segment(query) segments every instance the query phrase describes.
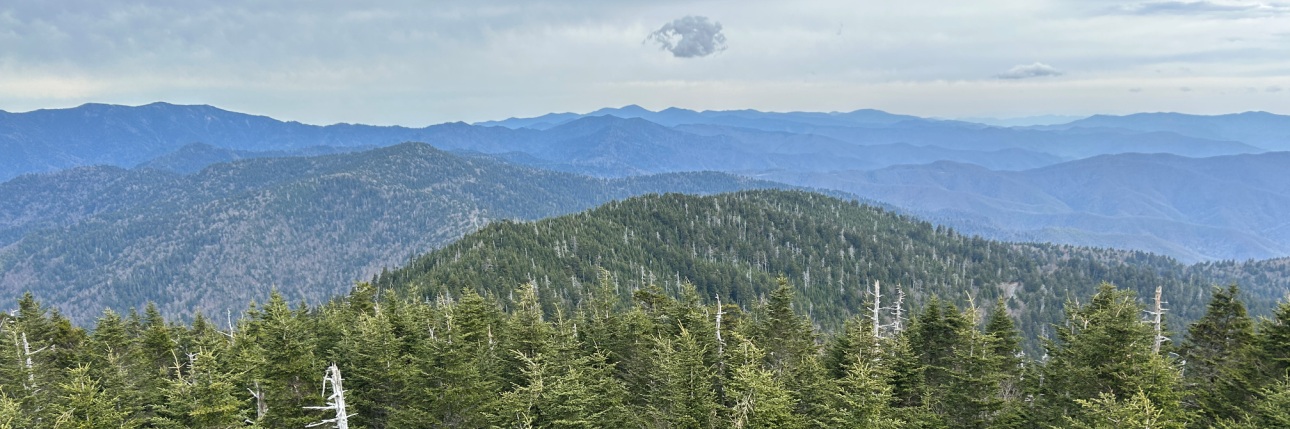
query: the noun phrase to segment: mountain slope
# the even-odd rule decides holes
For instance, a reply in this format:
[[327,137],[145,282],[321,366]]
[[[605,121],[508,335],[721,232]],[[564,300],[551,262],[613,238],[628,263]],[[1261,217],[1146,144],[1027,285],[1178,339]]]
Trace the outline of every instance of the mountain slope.
[[[3,204],[6,232],[23,237],[0,249],[0,299],[12,299],[25,290],[35,290],[45,301],[63,303],[64,312],[80,322],[98,314],[104,306],[124,309],[154,299],[167,314],[188,314],[193,311],[220,312],[249,299],[262,299],[274,286],[294,299],[318,300],[347,289],[353,280],[370,277],[381,269],[437,247],[495,219],[533,219],[577,211],[615,199],[652,192],[720,192],[777,185],[713,173],[690,173],[606,180],[454,156],[423,144],[406,144],[360,153],[314,157],[253,159],[215,165],[187,177],[149,171],[90,168],[49,175],[25,176],[0,186],[0,193],[16,197]],[[44,201],[66,201],[52,208]]]
[[315,156],[331,154],[352,152],[372,148],[320,146],[290,150],[264,151],[251,151],[220,148],[203,143],[191,143],[172,152],[152,159],[137,166],[136,168],[161,170],[184,174],[195,173],[212,164],[235,161],[243,159],[301,156]]
[[995,227],[1037,240],[1076,244],[1142,249],[1167,254],[1189,261],[1224,259],[1262,259],[1290,254],[1290,225],[1283,219],[1290,206],[1290,152],[1205,158],[1190,158],[1159,154],[1129,154],[1095,157],[1026,171],[1010,172],[952,163],[894,167],[875,171],[813,174],[774,173],[759,176],[766,179],[842,190],[940,219],[962,218],[988,221]]
[[[1186,321],[1199,316],[1209,289],[1204,279],[1189,275],[1174,260],[1147,254],[1052,245],[1002,243],[964,236],[930,224],[869,207],[810,193],[782,191],[752,191],[703,197],[670,194],[641,197],[609,204],[583,213],[527,223],[496,223],[380,277],[379,284],[434,296],[466,287],[506,297],[516,285],[534,279],[549,301],[573,307],[586,298],[586,285],[596,282],[599,267],[610,271],[623,295],[655,285],[676,294],[679,281],[692,281],[704,299],[718,296],[748,308],[775,286],[774,278],[783,273],[798,289],[802,311],[828,329],[864,309],[872,282],[881,281],[885,296],[894,297],[898,286],[905,292],[907,308],[915,308],[934,295],[965,303],[970,297],[980,305],[1005,296],[1022,329],[1032,338],[1044,337],[1048,324],[1060,321],[1062,303],[1088,294],[1103,280],[1146,293],[1163,284],[1172,310],[1170,315]],[[1255,307],[1262,312],[1271,306],[1269,301]]]

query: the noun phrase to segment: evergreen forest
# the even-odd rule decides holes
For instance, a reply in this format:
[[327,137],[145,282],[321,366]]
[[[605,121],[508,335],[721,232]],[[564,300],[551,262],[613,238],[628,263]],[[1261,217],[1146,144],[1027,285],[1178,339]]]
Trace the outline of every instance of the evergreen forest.
[[165,319],[154,306],[124,315],[106,311],[91,329],[82,329],[27,294],[16,312],[0,320],[0,428],[134,428],[333,427],[340,419],[350,428],[492,427],[499,428],[840,428],[1093,428],[1286,427],[1290,422],[1290,303],[1282,303],[1270,318],[1251,319],[1235,285],[1214,290],[1202,317],[1181,332],[1169,333],[1141,319],[1146,308],[1132,291],[1102,282],[1092,295],[1068,306],[1041,359],[1022,354],[1020,333],[1002,302],[966,308],[932,297],[903,324],[876,325],[866,316],[851,317],[840,331],[824,334],[795,308],[796,295],[789,279],[779,277],[765,301],[747,309],[728,303],[705,305],[694,287],[685,285],[675,298],[654,287],[636,291],[629,305],[617,300],[613,278],[605,271],[576,310],[546,314],[538,285],[531,282],[517,288],[512,299],[469,291],[429,300],[360,283],[349,294],[319,306],[292,305],[276,293],[264,304],[252,304],[237,319],[198,316],[189,324]]
[[614,202],[583,213],[531,222],[500,221],[324,302],[292,302],[278,291],[239,310],[175,319],[153,304],[121,313],[108,309],[85,325],[27,292],[12,313],[0,314],[0,428],[232,428],[237,427],[460,428],[1055,428],[1257,428],[1290,426],[1290,302],[1275,297],[1285,281],[1273,260],[1256,272],[1235,261],[1188,266],[1146,253],[1043,244],[1002,243],[973,237],[871,206],[800,191],[745,191],[712,196],[652,195]]

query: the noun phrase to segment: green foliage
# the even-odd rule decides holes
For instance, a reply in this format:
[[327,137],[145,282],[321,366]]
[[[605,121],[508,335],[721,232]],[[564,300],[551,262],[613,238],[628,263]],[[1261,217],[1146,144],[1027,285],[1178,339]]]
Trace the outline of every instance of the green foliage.
[[1122,399],[1110,393],[1102,393],[1093,399],[1076,399],[1077,404],[1082,408],[1077,414],[1079,418],[1067,416],[1067,427],[1078,429],[1111,429],[1132,428],[1181,429],[1185,427],[1183,422],[1174,418],[1158,405],[1153,403],[1145,393],[1139,391]]
[[[538,275],[524,283],[468,285],[402,284],[398,290],[365,283],[323,305],[289,305],[285,297],[273,293],[265,305],[252,305],[224,327],[197,316],[188,326],[166,318],[155,308],[122,316],[106,311],[88,333],[27,296],[13,315],[0,315],[0,427],[294,427],[322,420],[322,412],[304,408],[323,404],[320,378],[331,362],[343,370],[351,425],[364,428],[595,427],[720,428],[1127,427],[1178,427],[1187,423],[1235,427],[1276,427],[1286,422],[1287,384],[1275,366],[1286,364],[1283,340],[1290,304],[1252,331],[1235,288],[1216,291],[1207,314],[1187,330],[1186,363],[1152,352],[1153,333],[1133,292],[1102,283],[1091,297],[1075,295],[1056,324],[1045,360],[1030,360],[1018,328],[1027,316],[1046,313],[1029,307],[1024,285],[1000,294],[982,322],[978,311],[907,288],[903,310],[915,315],[907,326],[895,314],[895,294],[884,292],[877,330],[869,314],[850,314],[842,329],[832,329],[819,318],[833,317],[821,297],[850,293],[816,283],[820,268],[809,255],[810,280],[790,274],[778,278],[755,273],[706,286],[667,275],[661,285],[649,284],[649,270],[633,280],[609,268],[593,270],[593,282],[571,277],[567,286]],[[764,213],[790,224],[792,212],[811,210],[807,194],[753,194],[737,199],[672,197],[695,204],[720,204],[723,213],[751,210],[771,198],[801,198]],[[1240,376],[1249,404],[1232,404],[1223,379]],[[29,371],[18,340],[27,333],[34,351]],[[974,262],[956,260],[961,273],[992,259],[983,254]],[[1190,365],[1213,369],[1213,373],[1181,374]],[[637,251],[629,247],[604,247],[605,254]],[[837,205],[839,218],[858,207]],[[764,231],[750,225],[748,240]],[[1025,246],[993,248],[1005,254]],[[1218,381],[1201,388],[1202,375]],[[774,244],[763,255],[773,260]],[[680,216],[677,228],[691,219]]]
[[[1152,352],[1154,333],[1151,326],[1141,321],[1142,308],[1131,291],[1122,290],[1104,282],[1087,305],[1070,305],[1067,321],[1057,328],[1057,339],[1050,347],[1050,357],[1043,371],[1044,382],[1037,403],[1041,417],[1052,424],[1058,424],[1068,418],[1083,422],[1091,406],[1081,405],[1080,400],[1133,404],[1139,408],[1147,406],[1162,413],[1164,421],[1184,421],[1180,400],[1181,377],[1177,368],[1163,357]],[[1132,398],[1140,394],[1146,402]]]
[[[1096,283],[1106,281],[1148,291],[1163,284],[1172,312],[1181,321],[1193,320],[1201,316],[1209,284],[1201,275],[1184,276],[1183,267],[1169,259],[1136,253],[1052,245],[1001,243],[968,236],[878,208],[811,193],[787,191],[749,191],[705,197],[675,194],[653,195],[610,203],[587,212],[532,222],[498,222],[377,278],[377,286],[415,292],[431,298],[466,287],[487,295],[507,297],[516,286],[534,280],[546,294],[549,315],[556,307],[568,312],[589,300],[587,285],[595,285],[607,270],[620,303],[627,303],[631,294],[657,286],[665,295],[680,296],[689,283],[701,301],[711,304],[718,295],[727,303],[751,310],[776,289],[778,276],[788,278],[795,294],[794,308],[826,332],[840,331],[846,320],[864,310],[871,299],[868,286],[876,280],[882,283],[883,306],[890,306],[898,288],[906,293],[906,308],[922,308],[932,296],[952,297],[955,304],[964,305],[969,294],[988,303],[1004,296],[1015,309],[1015,323],[1025,340],[1022,347],[1032,356],[1043,355],[1039,339],[1063,318],[1063,302],[1095,293]],[[891,324],[890,314],[884,312],[882,324]]]
[[215,355],[207,351],[201,351],[187,356],[187,363],[176,362],[177,372],[164,389],[165,401],[158,411],[162,424],[153,424],[158,427],[195,428],[218,429],[242,427],[247,418],[243,400],[239,396],[241,390],[234,382],[234,375],[220,370]]
[[1206,314],[1189,327],[1186,339],[1180,351],[1185,362],[1186,386],[1189,393],[1187,402],[1189,406],[1199,412],[1197,424],[1202,427],[1214,425],[1218,420],[1235,420],[1244,415],[1248,406],[1255,398],[1252,380],[1257,375],[1250,372],[1256,370],[1254,321],[1247,315],[1244,305],[1238,298],[1239,288],[1234,285],[1215,291],[1208,305]]
[[79,366],[67,372],[67,381],[58,386],[58,400],[53,406],[54,421],[51,427],[58,429],[66,428],[73,429],[113,429],[138,427],[140,422],[133,420],[128,411],[121,409],[124,403],[116,393],[105,389],[89,376],[89,367]]
[[793,392],[763,364],[763,352],[750,341],[746,340],[739,344],[738,355],[743,358],[735,362],[730,381],[726,386],[726,393],[732,403],[730,411],[730,428],[800,428],[805,426],[804,415],[795,412],[796,407]]
[[1265,373],[1269,376],[1275,378],[1290,376],[1290,301],[1280,303],[1272,317],[1262,322],[1259,328],[1257,341],[1260,359],[1266,367]]

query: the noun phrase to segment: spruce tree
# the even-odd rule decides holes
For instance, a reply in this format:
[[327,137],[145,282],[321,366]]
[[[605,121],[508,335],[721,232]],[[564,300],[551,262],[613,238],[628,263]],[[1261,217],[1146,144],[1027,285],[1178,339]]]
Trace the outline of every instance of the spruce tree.
[[131,418],[130,413],[122,408],[121,398],[109,391],[105,391],[90,375],[88,367],[80,366],[68,371],[67,380],[58,386],[57,400],[53,405],[52,416],[53,424],[49,427],[58,428],[91,429],[117,429],[138,427],[140,422]]
[[653,385],[649,394],[650,420],[647,425],[666,427],[713,427],[718,424],[720,409],[714,389],[714,369],[706,364],[702,358],[707,351],[699,339],[682,326],[676,337],[659,337],[655,338],[654,370],[651,376]]
[[1261,399],[1254,403],[1252,415],[1249,420],[1252,427],[1263,428],[1283,428],[1290,427],[1290,379],[1282,379],[1282,380],[1264,389],[1260,392]]
[[268,410],[262,424],[271,427],[294,427],[311,423],[314,419],[305,413],[303,407],[322,403],[321,393],[317,387],[316,374],[324,372],[321,364],[316,360],[314,331],[306,318],[306,308],[292,310],[281,295],[275,292],[253,324],[254,340],[263,357],[262,383],[260,387]]
[[727,386],[726,394],[731,402],[730,419],[730,428],[799,428],[806,427],[806,419],[796,413],[796,407],[794,395],[775,374],[763,367],[763,352],[750,341],[743,338],[732,351],[733,370]]
[[821,351],[816,341],[815,333],[809,320],[793,310],[795,291],[784,276],[777,279],[777,286],[772,292],[755,325],[752,340],[764,349],[766,366],[787,389],[793,393],[795,413],[804,416],[818,416],[826,414],[824,407],[827,402],[831,388],[828,384],[827,370],[823,364]]
[[1030,362],[1025,360],[1021,347],[1021,339],[1020,334],[1007,310],[1005,298],[1000,298],[993,307],[984,329],[992,356],[993,369],[998,379],[998,397],[1000,401],[1000,409],[991,420],[992,427],[1004,428],[1009,427],[1020,427],[1026,418],[1023,400],[1029,379],[1034,367]]
[[[880,349],[860,346],[852,352],[842,354],[842,376],[835,381],[835,389],[832,395],[829,415],[825,417],[828,427],[868,428],[873,429],[901,428],[904,423],[898,416],[891,405],[895,399],[890,385],[891,371],[888,366],[891,362],[888,352]],[[860,329],[854,330],[852,346],[866,343],[879,344],[871,329]],[[864,326],[860,322],[854,326]],[[862,341],[854,341],[857,336]]]
[[1290,301],[1286,301],[1279,304],[1272,317],[1263,321],[1260,325],[1258,332],[1257,341],[1259,352],[1259,359],[1263,364],[1265,378],[1278,379],[1285,377],[1290,377]]
[[1186,426],[1180,421],[1170,416],[1167,410],[1154,403],[1145,393],[1140,391],[1121,399],[1110,393],[1102,393],[1093,399],[1079,399],[1075,401],[1082,411],[1066,418],[1066,422],[1062,426],[1077,429],[1111,429],[1134,428],[1169,429],[1181,429]]
[[355,425],[375,429],[387,428],[387,422],[393,411],[404,404],[401,395],[405,390],[403,385],[408,379],[411,370],[402,353],[400,340],[395,334],[392,323],[383,311],[368,313],[359,312],[357,318],[344,331],[338,365],[344,369],[344,383],[347,393],[348,411],[357,415],[349,421]]
[[16,400],[10,397],[4,392],[0,390],[0,429],[20,429],[32,427],[30,422],[23,415],[21,404]]
[[1220,420],[1232,420],[1241,418],[1254,400],[1254,389],[1251,378],[1257,376],[1254,372],[1255,335],[1253,322],[1247,314],[1244,305],[1239,299],[1239,290],[1235,284],[1225,288],[1216,289],[1208,305],[1206,315],[1189,326],[1185,342],[1181,349],[1181,355],[1186,363],[1184,380],[1188,394],[1185,403],[1198,413],[1197,425],[1203,427],[1211,426]]
[[165,398],[163,405],[157,408],[158,418],[153,427],[220,429],[243,427],[247,417],[246,402],[239,395],[243,390],[235,385],[233,375],[222,371],[213,353],[203,350],[184,356],[185,362],[177,362],[175,375],[162,390]]
[[1181,403],[1179,371],[1163,357],[1152,352],[1154,330],[1140,319],[1143,309],[1131,291],[1117,289],[1109,283],[1103,283],[1087,305],[1067,305],[1067,321],[1056,329],[1057,340],[1049,345],[1049,359],[1043,370],[1043,386],[1035,403],[1041,424],[1060,425],[1068,419],[1083,421],[1090,408],[1080,405],[1080,401],[1099,401],[1104,403],[1135,404],[1134,395],[1141,395],[1150,406],[1161,411],[1161,422],[1173,423],[1187,421]]

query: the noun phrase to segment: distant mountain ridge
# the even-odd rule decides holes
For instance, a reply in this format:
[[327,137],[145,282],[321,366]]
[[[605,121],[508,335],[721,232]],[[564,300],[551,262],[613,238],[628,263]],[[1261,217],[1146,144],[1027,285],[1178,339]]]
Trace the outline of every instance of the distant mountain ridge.
[[[68,109],[53,109],[0,115],[0,173],[0,181],[25,173],[101,164],[131,167],[197,143],[238,151],[287,151],[318,147],[380,147],[410,141],[427,142],[439,148],[497,154],[517,152],[540,158],[543,163],[566,166],[567,170],[604,175],[620,175],[660,172],[657,168],[630,164],[643,161],[635,158],[615,159],[619,152],[601,145],[642,144],[640,136],[585,142],[577,147],[602,153],[552,151],[555,143],[578,138],[568,132],[574,123],[602,116],[644,120],[679,133],[669,137],[682,147],[706,150],[723,150],[731,146],[753,157],[718,169],[768,168],[782,153],[750,150],[742,145],[779,139],[783,133],[829,137],[835,143],[853,146],[911,145],[948,150],[934,156],[935,160],[972,161],[958,157],[963,150],[975,153],[1013,149],[1053,156],[1052,162],[1103,154],[1137,152],[1167,152],[1193,157],[1262,152],[1259,148],[1238,141],[1209,139],[1167,130],[1104,129],[1083,127],[1011,129],[864,110],[842,113],[732,111],[702,112],[672,108],[655,113],[636,106],[601,110],[584,115],[562,114],[477,124],[449,123],[418,128],[348,124],[316,126],[227,111],[210,106],[155,103],[137,107],[91,104]],[[795,151],[810,156],[774,168],[798,169],[823,161],[839,162],[837,150]],[[683,158],[717,166],[726,159],[696,152]],[[733,138],[726,147],[705,144],[714,134]],[[1000,163],[1035,168],[1034,155],[1031,161]],[[707,126],[699,135],[681,126]],[[637,124],[640,132],[654,132],[647,127]],[[924,162],[926,157],[910,160]]]
[[[1290,255],[1290,243],[1282,232],[1264,219],[1282,209],[1278,194],[1243,191],[1240,182],[1232,185],[1238,191],[1208,199],[1199,193],[1184,199],[1125,201],[1126,196],[1169,185],[1163,180],[1195,184],[1193,189],[1224,193],[1212,186],[1215,174],[1158,165],[1143,167],[1160,173],[1087,190],[1076,189],[1088,170],[1111,178],[1126,177],[1113,168],[1120,155],[1161,153],[1197,158],[1264,153],[1290,131],[1290,117],[1259,113],[1202,117],[1174,114],[1146,114],[1121,117],[1096,116],[1058,125],[1006,128],[966,122],[929,119],[865,109],[848,112],[762,112],[754,110],[702,111],[670,108],[655,112],[637,106],[603,109],[585,114],[566,113],[476,124],[448,123],[418,128],[345,124],[318,126],[226,111],[208,106],[184,106],[156,103],[135,107],[88,104],[76,108],[0,114],[0,181],[28,172],[49,172],[84,165],[142,166],[192,174],[211,163],[247,158],[327,153],[421,141],[448,152],[546,169],[608,178],[690,171],[717,171],[787,181],[806,187],[838,189],[898,205],[922,216],[1001,239],[1035,240],[1158,251],[1189,261]],[[1043,190],[1016,172],[1065,166],[1074,169],[1048,175]],[[1224,167],[1262,169],[1258,156],[1249,156]],[[930,174],[958,176],[962,184],[945,183],[946,178],[919,185]],[[1221,201],[1232,214],[1220,214],[1205,205]],[[1066,201],[1075,195],[1104,206]],[[952,163],[981,168],[946,167]]]
[[944,220],[962,216],[1021,234],[1032,240],[1138,249],[1173,255],[1187,261],[1223,259],[1264,259],[1290,254],[1290,226],[1283,216],[1290,208],[1290,152],[1194,159],[1164,154],[1131,154],[1102,156],[1023,171],[993,171],[976,166],[945,162],[916,166],[899,166],[874,171],[809,174],[777,173],[758,176],[767,179],[843,190]]
[[1177,113],[1141,113],[1122,116],[1098,115],[1064,124],[1038,128],[1045,129],[1117,129],[1135,131],[1168,132],[1208,139],[1220,140],[1239,141],[1269,150],[1290,151],[1290,117],[1260,111],[1211,116],[1194,115]]
[[615,199],[656,192],[710,193],[785,186],[718,173],[682,173],[614,179],[603,179],[518,166],[480,158],[463,158],[416,142],[362,152],[310,157],[260,158],[217,164],[187,176],[150,169],[125,170],[113,167],[85,167],[49,174],[25,175],[0,185],[0,299],[12,300],[29,289],[48,302],[58,302],[66,315],[84,323],[106,308],[134,308],[151,299],[167,314],[220,313],[251,299],[261,300],[274,288],[295,300],[320,301],[412,256],[441,246],[494,220],[542,218],[578,211]]

